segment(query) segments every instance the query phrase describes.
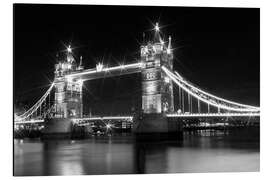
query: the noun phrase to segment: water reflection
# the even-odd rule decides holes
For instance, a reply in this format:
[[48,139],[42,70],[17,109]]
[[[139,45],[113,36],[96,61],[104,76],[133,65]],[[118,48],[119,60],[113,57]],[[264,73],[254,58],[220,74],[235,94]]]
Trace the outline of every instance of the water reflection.
[[85,140],[64,140],[52,141],[30,140],[15,140],[14,145],[14,175],[63,175],[98,174],[121,174],[144,173],[166,173],[189,172],[215,172],[238,171],[259,171],[259,132],[254,130],[246,132],[199,132],[185,133],[182,141],[160,142],[137,142],[130,136],[95,137]]

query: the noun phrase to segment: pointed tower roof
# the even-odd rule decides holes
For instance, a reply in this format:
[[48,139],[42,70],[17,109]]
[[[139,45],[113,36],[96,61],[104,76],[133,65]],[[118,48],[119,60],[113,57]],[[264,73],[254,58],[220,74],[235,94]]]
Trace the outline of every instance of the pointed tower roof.
[[72,49],[70,44],[67,48],[67,54],[66,52],[67,58],[67,62],[72,63],[75,61],[75,60],[72,54]]
[[144,31],[142,35],[143,39],[143,43],[142,41],[143,45],[145,45],[145,34]]
[[79,66],[82,66],[82,56],[80,56],[80,61]]
[[171,36],[169,36],[169,40],[167,49],[167,53],[170,54],[171,52],[171,47],[172,49],[171,44]]
[[156,23],[154,30],[155,30],[154,37],[153,41],[155,42],[153,43],[159,43],[161,38],[160,33],[160,28],[158,23]]

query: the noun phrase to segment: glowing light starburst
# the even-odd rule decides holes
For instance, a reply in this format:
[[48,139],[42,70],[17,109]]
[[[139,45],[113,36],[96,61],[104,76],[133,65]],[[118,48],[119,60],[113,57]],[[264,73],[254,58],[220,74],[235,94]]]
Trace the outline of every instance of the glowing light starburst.
[[71,45],[70,44],[67,48],[67,52],[71,53],[72,51]]
[[104,66],[102,63],[98,63],[96,66],[96,70],[99,72],[102,71],[102,70]]
[[106,128],[109,129],[113,128],[112,127],[112,124],[108,123],[107,125],[106,123]]
[[160,30],[159,24],[157,22],[155,26],[155,31],[159,32]]

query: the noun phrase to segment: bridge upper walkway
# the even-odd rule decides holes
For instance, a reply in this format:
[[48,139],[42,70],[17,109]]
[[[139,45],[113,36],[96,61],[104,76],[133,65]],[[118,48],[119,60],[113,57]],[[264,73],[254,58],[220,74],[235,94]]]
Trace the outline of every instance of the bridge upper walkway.
[[74,72],[65,76],[65,77],[70,78],[75,78],[73,79],[79,78],[84,81],[85,80],[91,80],[109,77],[111,77],[129,74],[137,73],[141,72],[141,69],[142,63],[138,62],[140,63],[135,63],[124,65],[117,66],[111,67],[102,67],[104,66],[100,64],[97,68],[85,70],[77,72]]

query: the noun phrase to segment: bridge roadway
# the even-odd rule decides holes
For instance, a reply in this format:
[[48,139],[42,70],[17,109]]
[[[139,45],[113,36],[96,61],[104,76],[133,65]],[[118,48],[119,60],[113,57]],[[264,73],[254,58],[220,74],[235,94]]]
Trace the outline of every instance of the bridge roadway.
[[89,69],[81,71],[77,71],[73,73],[66,75],[67,78],[71,78],[85,80],[91,80],[109,77],[111,77],[129,74],[137,73],[141,72],[142,63],[138,62],[140,63],[136,63],[125,65],[123,65],[111,67],[104,67],[102,66],[98,68],[98,67],[93,69]]
[[[104,120],[123,120],[132,121],[133,119],[133,117],[131,116],[94,116],[94,117],[78,118],[72,118],[71,120],[75,123],[82,121],[87,121]],[[22,121],[14,121],[15,125],[24,124],[42,123],[44,122],[44,119],[30,119],[32,120]]]
[[[173,113],[171,114],[166,114],[167,117],[174,118],[198,118],[217,117],[259,117],[260,115],[260,113],[185,113],[179,114]],[[133,121],[133,117],[131,116],[94,116],[96,117],[77,118],[72,119],[73,122],[76,123],[84,121],[107,120],[120,120]],[[14,124],[16,125],[23,124],[27,124],[42,123],[45,121],[42,119],[30,119],[32,120],[24,121],[15,121]]]
[[176,113],[172,114],[168,114],[165,116],[170,117],[186,117],[184,118],[193,117],[200,117],[198,118],[205,117],[259,117],[260,115],[260,113]]

